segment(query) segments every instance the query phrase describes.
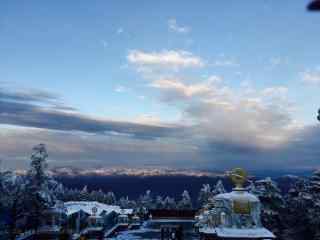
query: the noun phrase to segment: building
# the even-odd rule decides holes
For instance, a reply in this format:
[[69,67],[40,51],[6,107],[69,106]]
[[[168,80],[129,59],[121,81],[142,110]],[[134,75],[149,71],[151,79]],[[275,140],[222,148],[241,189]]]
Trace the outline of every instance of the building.
[[[100,221],[105,229],[111,227],[116,223],[118,214],[121,214],[122,210],[119,206],[109,205],[93,201],[74,201],[70,202],[65,202],[64,205],[65,210],[68,220],[68,224],[69,228],[75,229],[75,232],[79,232],[86,227],[91,224],[91,220],[100,218],[99,223]],[[125,210],[128,211],[130,210]]]

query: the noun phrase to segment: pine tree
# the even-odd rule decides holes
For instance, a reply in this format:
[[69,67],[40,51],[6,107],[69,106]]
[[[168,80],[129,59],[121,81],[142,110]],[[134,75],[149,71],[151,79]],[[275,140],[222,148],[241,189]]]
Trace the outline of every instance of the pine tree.
[[110,193],[109,191],[106,195],[105,203],[111,205],[115,205],[117,201],[116,198],[115,194],[114,193],[110,191]]
[[67,189],[60,183],[57,183],[53,189],[51,190],[54,195],[54,198],[61,201],[65,201],[65,197],[67,193]]
[[261,216],[263,225],[268,228],[273,230],[274,234],[280,237],[283,227],[283,223],[282,214],[285,208],[285,202],[280,190],[275,182],[268,178],[254,182],[254,186],[250,186],[251,192],[257,196],[260,200],[262,204],[262,209]]
[[28,174],[31,177],[32,185],[38,189],[41,189],[45,184],[48,179],[48,177],[46,173],[47,165],[46,158],[47,160],[48,155],[45,144],[39,144],[33,148],[33,152],[31,156],[31,161],[30,168]]
[[173,209],[177,209],[177,205],[175,200],[174,198],[170,198],[168,195],[164,200],[164,208],[166,209],[170,209],[168,210]]
[[192,202],[189,194],[188,191],[184,190],[182,194],[182,199],[179,201],[178,206],[179,209],[186,210],[192,209]]
[[94,201],[97,201],[101,203],[106,203],[106,196],[107,196],[100,188],[96,193],[95,199],[97,199]]
[[45,210],[54,205],[54,195],[50,192],[49,187],[49,178],[46,172],[47,164],[46,160],[48,156],[46,148],[44,144],[39,144],[33,148],[33,152],[31,156],[31,161],[30,168],[27,175],[28,181],[27,186],[28,196],[26,202],[29,207],[29,221],[30,227],[37,231],[39,226]]
[[88,200],[92,201],[96,201],[99,202],[99,192],[94,190],[90,192],[89,195]]
[[9,239],[13,240],[16,239],[16,234],[18,226],[17,227],[18,220],[25,216],[26,212],[28,211],[27,207],[25,203],[25,199],[27,192],[26,188],[25,179],[21,176],[17,176],[9,171],[5,173],[0,173],[0,216],[2,212],[6,214],[10,220],[4,227],[6,228],[9,234]]
[[155,209],[163,209],[164,207],[164,202],[162,201],[164,201],[162,197],[163,196],[157,196],[155,202]]
[[119,200],[118,204],[122,209],[126,209],[129,208],[129,200],[128,196],[126,197],[121,197]]
[[295,236],[301,236],[307,239],[318,240],[320,239],[320,177],[320,172],[316,171],[309,179],[301,179],[295,183],[294,187],[290,188],[289,194],[287,198],[287,210],[286,221],[289,225],[289,230],[288,232],[290,237]]
[[90,193],[89,193],[87,185],[86,184],[80,192],[79,199],[81,201],[89,201],[90,199]]
[[148,209],[152,209],[154,207],[153,200],[151,193],[150,189],[149,191],[148,189],[145,194],[141,196],[140,197],[139,201],[142,206]]
[[253,190],[253,194],[257,195],[262,202],[264,207],[264,209],[268,209],[269,211],[273,211],[273,209],[278,209],[283,208],[285,203],[280,190],[277,185],[272,179],[268,177],[268,178],[261,180],[255,182],[255,189]]
[[256,190],[256,188],[254,182],[250,182],[250,183],[246,189],[247,189],[247,191],[253,194],[255,194]]
[[314,195],[320,194],[320,170],[318,170],[314,172],[310,179],[310,192],[311,190]]
[[218,180],[215,186],[215,187],[212,192],[214,196],[215,195],[222,194],[222,193],[226,193],[226,191],[223,184],[221,180]]
[[202,188],[201,188],[199,193],[198,200],[200,206],[206,205],[213,196],[213,194],[211,190],[211,188],[209,184],[203,184]]

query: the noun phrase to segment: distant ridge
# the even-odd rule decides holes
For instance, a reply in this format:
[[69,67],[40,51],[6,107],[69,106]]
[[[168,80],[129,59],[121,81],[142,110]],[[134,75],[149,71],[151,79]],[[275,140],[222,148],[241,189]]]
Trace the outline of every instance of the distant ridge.
[[[163,167],[152,167],[136,168],[114,167],[103,167],[99,168],[83,169],[75,167],[69,166],[63,167],[56,167],[47,171],[52,176],[62,177],[91,176],[121,176],[144,177],[169,176],[176,176],[199,177],[216,177],[225,178],[225,172],[221,171],[217,171],[189,169],[178,169]],[[311,174],[314,170],[289,170],[267,170],[263,170],[249,171],[251,178],[258,178],[269,177],[276,178],[280,177],[307,176]],[[27,174],[25,170],[16,170],[15,173],[21,175]]]
[[206,171],[198,170],[188,170],[182,169],[162,168],[133,168],[113,167],[109,168],[89,169],[82,169],[70,167],[60,167],[49,170],[49,173],[54,176],[70,176],[68,177],[77,176],[132,176],[141,177],[164,176],[180,176],[203,177],[223,177],[225,173],[221,172]]

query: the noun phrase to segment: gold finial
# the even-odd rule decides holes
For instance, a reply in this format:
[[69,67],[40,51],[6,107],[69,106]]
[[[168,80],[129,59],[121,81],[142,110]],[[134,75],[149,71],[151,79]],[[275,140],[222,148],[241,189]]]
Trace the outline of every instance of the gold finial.
[[240,168],[234,168],[229,174],[230,177],[232,182],[233,182],[236,188],[243,188],[243,186],[247,180],[247,175],[246,171]]

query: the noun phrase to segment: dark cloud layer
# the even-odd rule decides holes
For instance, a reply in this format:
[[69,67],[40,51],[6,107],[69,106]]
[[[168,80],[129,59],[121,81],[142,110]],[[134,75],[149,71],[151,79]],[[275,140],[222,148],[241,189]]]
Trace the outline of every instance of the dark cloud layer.
[[21,93],[19,92],[15,93],[13,92],[7,93],[3,90],[0,89],[0,123],[5,124],[46,129],[66,131],[82,131],[87,133],[102,134],[125,134],[132,137],[149,139],[168,136],[175,135],[180,131],[178,127],[174,126],[156,126],[126,122],[96,119],[76,113],[73,108],[65,105],[58,105],[54,103],[61,100],[56,96],[49,93],[36,91],[36,92]]
[[0,99],[14,101],[34,102],[51,102],[59,100],[59,96],[45,91],[33,90],[15,92],[6,90],[7,89],[0,88]]

